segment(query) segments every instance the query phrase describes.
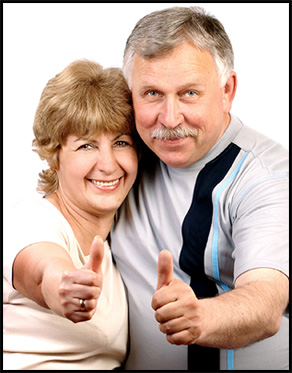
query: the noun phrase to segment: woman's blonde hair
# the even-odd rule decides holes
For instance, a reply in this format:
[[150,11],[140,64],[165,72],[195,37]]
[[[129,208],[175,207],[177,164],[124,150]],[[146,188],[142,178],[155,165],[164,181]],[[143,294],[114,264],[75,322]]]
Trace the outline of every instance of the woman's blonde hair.
[[68,65],[64,70],[53,78],[49,80],[42,93],[35,115],[33,127],[34,134],[33,149],[43,159],[47,161],[50,168],[39,173],[38,191],[47,195],[55,191],[58,185],[58,178],[55,171],[58,167],[58,155],[60,147],[66,142],[68,135],[83,137],[100,134],[105,132],[114,133],[127,133],[136,138],[131,93],[119,68],[109,68],[105,69],[97,63],[89,60],[77,60]]

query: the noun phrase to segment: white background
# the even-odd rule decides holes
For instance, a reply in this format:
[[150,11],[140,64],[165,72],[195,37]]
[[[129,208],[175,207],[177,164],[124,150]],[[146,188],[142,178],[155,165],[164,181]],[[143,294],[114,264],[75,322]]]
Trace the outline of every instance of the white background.
[[118,3],[70,3],[66,4],[50,3],[5,3],[3,7],[3,28],[4,78],[3,105],[4,111],[3,124],[4,214],[14,201],[35,193],[39,171],[46,166],[31,149],[33,136],[32,127],[35,111],[42,91],[47,81],[58,73],[73,60],[81,58],[93,59],[105,67],[116,66],[121,67],[124,48],[127,38],[138,20],[145,15],[153,11],[177,5],[182,6],[198,5],[203,7],[218,18],[223,24],[231,40],[235,55],[235,70],[238,75],[238,88],[233,107],[232,112],[248,125],[281,143],[284,147],[288,148],[288,62],[288,43],[289,3]]

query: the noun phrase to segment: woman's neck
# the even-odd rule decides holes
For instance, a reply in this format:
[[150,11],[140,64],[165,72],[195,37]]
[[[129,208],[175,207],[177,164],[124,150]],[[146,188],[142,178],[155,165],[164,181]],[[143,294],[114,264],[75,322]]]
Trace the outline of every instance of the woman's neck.
[[94,215],[88,212],[80,210],[63,199],[57,191],[45,198],[52,203],[62,214],[69,223],[78,242],[85,256],[89,254],[91,245],[93,240],[96,235],[100,235],[104,241],[106,240],[111,228],[113,221],[114,213],[109,213],[102,215]]

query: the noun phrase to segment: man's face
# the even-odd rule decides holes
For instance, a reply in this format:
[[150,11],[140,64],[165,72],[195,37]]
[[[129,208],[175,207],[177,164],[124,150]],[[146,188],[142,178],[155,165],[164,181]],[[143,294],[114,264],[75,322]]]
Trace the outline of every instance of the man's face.
[[[235,92],[236,82],[236,77],[234,72],[224,87],[221,88],[216,67],[210,52],[199,50],[190,43],[184,43],[167,56],[162,58],[144,59],[137,55],[134,56],[132,75],[132,90],[137,130],[144,141],[161,160],[171,167],[179,168],[186,167],[197,161],[207,154],[220,138],[229,124],[229,112]],[[169,130],[167,136],[157,137],[152,135],[154,130],[163,129],[173,130],[179,126],[193,131],[196,136],[180,136],[176,139]]]

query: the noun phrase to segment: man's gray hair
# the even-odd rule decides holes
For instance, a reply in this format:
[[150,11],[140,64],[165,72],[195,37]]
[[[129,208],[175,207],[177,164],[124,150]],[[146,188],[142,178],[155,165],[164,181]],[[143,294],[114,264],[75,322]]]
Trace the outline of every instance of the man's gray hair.
[[218,71],[221,86],[224,86],[230,74],[234,67],[234,56],[232,46],[228,36],[222,24],[214,17],[206,13],[205,9],[198,7],[173,7],[164,10],[156,11],[147,15],[138,21],[127,41],[124,53],[123,66],[123,72],[130,89],[132,89],[132,73],[133,59],[135,54],[147,59],[163,57],[170,53],[176,47],[186,41],[191,41],[198,49],[209,51],[213,58]]

